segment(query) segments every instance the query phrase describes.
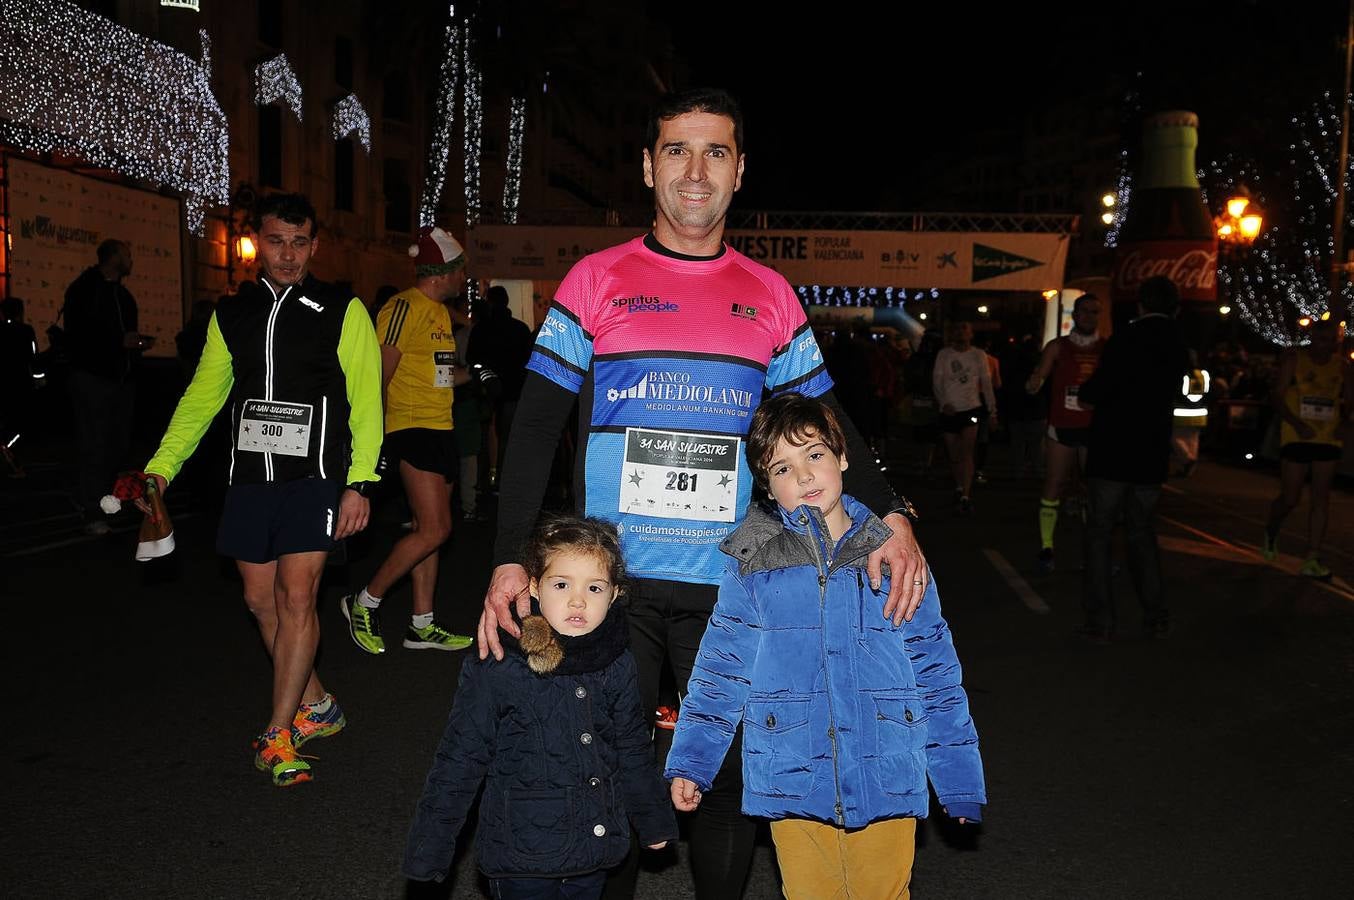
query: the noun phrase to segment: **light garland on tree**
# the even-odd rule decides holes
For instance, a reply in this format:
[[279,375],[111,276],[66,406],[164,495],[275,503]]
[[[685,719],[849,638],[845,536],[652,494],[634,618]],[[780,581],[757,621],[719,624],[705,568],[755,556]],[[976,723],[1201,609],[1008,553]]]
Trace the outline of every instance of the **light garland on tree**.
[[278,55],[259,64],[255,70],[255,105],[266,106],[280,101],[290,108],[299,123],[303,120],[302,90],[298,79],[285,54]]
[[[1105,247],[1116,248],[1121,228],[1128,214],[1133,189],[1131,162],[1131,155],[1126,147],[1119,152],[1119,168],[1115,191],[1116,199],[1113,218],[1105,234]],[[1136,84],[1125,91],[1122,97],[1120,111],[1120,123],[1121,137],[1126,140],[1130,137],[1130,127],[1137,127],[1141,113],[1141,99]]]
[[430,146],[424,190],[420,199],[419,224],[425,228],[437,225],[437,209],[445,182],[455,110],[455,98],[460,62],[460,30],[456,20],[454,3],[449,8],[449,16],[436,105],[436,126]]
[[520,194],[526,114],[526,97],[515,97],[511,99],[509,130],[509,145],[503,199],[503,216],[505,224],[516,224],[520,199]]
[[1117,247],[1120,229],[1127,215],[1132,193],[1132,178],[1128,163],[1128,150],[1121,150],[1118,176],[1115,193],[1116,199],[1112,220],[1105,234],[1105,245],[1110,248]]
[[464,25],[464,36],[462,44],[464,78],[462,96],[465,204],[467,229],[479,223],[480,215],[480,178],[482,134],[482,75],[474,55],[474,42],[470,19],[466,19]]
[[[1289,347],[1308,343],[1308,336],[1297,322],[1302,316],[1315,320],[1328,309],[1345,319],[1354,315],[1354,286],[1343,280],[1340,296],[1331,302],[1327,277],[1333,252],[1333,218],[1340,123],[1339,103],[1329,93],[1302,114],[1289,119],[1295,131],[1288,170],[1282,175],[1292,186],[1291,198],[1261,194],[1261,175],[1253,165],[1230,157],[1213,163],[1202,173],[1215,197],[1224,198],[1244,182],[1255,196],[1256,203],[1266,212],[1267,226],[1251,249],[1220,254],[1218,277],[1227,298],[1234,303],[1247,327],[1276,346]],[[1346,233],[1354,236],[1354,222],[1347,211]]]
[[205,204],[229,202],[228,122],[210,87],[210,47],[205,40],[201,62],[63,0],[0,0],[0,140],[32,152],[69,154],[99,166],[179,192],[183,196],[185,220],[190,232],[202,234]]
[[371,153],[371,129],[369,116],[355,94],[349,94],[334,105],[331,122],[333,138],[337,141],[355,132],[366,152]]

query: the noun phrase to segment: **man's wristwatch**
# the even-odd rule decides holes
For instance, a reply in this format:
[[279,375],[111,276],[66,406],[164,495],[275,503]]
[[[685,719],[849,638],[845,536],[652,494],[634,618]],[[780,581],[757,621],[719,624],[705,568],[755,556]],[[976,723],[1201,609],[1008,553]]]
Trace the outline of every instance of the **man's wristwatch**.
[[372,490],[376,482],[370,481],[360,481],[347,484],[346,488],[353,491],[359,495],[365,498],[369,497]]
[[914,505],[905,497],[900,496],[898,499],[900,505],[886,513],[881,519],[893,514],[899,514],[913,523],[918,522],[920,517]]

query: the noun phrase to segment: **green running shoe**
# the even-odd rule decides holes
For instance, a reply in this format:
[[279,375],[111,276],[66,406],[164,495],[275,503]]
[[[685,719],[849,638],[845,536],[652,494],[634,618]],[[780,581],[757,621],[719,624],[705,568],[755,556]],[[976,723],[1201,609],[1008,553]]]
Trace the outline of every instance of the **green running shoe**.
[[358,600],[358,594],[350,594],[341,598],[341,608],[349,624],[349,632],[356,645],[365,652],[375,655],[384,654],[385,646],[380,631],[378,614],[376,610],[363,606]]
[[256,752],[255,765],[260,771],[269,772],[275,786],[286,787],[312,780],[311,766],[297,755],[293,744],[291,730],[287,728],[273,727],[255,739],[252,746]]
[[1327,567],[1315,556],[1309,556],[1300,568],[1298,573],[1300,576],[1323,580],[1329,580],[1332,576],[1331,570]]
[[1263,531],[1262,557],[1267,561],[1272,561],[1276,559],[1278,554],[1278,542],[1277,535],[1271,535],[1267,526]]
[[416,628],[411,624],[408,628],[402,645],[408,649],[433,649],[455,651],[466,649],[473,643],[473,638],[450,633],[435,622],[424,628]]

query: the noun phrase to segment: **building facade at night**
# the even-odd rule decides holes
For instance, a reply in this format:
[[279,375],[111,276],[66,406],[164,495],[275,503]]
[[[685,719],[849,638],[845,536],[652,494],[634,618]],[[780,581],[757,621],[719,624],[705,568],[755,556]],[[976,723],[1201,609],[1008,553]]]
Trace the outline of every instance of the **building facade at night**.
[[[388,4],[357,0],[317,3],[127,0],[2,0],[10,25],[0,28],[0,49],[15,66],[0,88],[0,160],[19,159],[181,200],[182,310],[198,299],[214,299],[253,272],[239,245],[251,197],[270,191],[298,191],[311,197],[321,221],[321,244],[313,269],[323,279],[347,284],[368,301],[380,284],[404,285],[412,275],[406,250],[422,219],[432,219],[459,236],[481,215],[500,221],[510,210],[611,208],[644,203],[638,142],[649,103],[671,83],[671,51],[660,28],[640,23],[615,0],[565,3],[551,15],[526,16],[512,3],[455,4],[455,20],[445,4],[415,4],[392,17]],[[4,295],[18,294],[10,265],[23,263],[17,252],[0,258]],[[107,59],[77,50],[88,35],[121,49]],[[62,104],[99,108],[107,96],[108,121],[68,114]],[[191,178],[146,177],[165,156]],[[52,291],[48,304],[59,304],[61,285],[29,281],[25,291]],[[614,42],[618,51],[602,60],[585,52],[599,40]],[[29,57],[47,60],[42,81],[21,63]],[[7,203],[0,203],[0,228],[18,233]],[[504,195],[513,159],[520,180],[511,197]],[[439,97],[452,87],[449,128]],[[139,147],[124,135],[143,129],[150,135]],[[440,193],[433,184],[436,167],[443,168]],[[187,79],[166,85],[165,71]]]

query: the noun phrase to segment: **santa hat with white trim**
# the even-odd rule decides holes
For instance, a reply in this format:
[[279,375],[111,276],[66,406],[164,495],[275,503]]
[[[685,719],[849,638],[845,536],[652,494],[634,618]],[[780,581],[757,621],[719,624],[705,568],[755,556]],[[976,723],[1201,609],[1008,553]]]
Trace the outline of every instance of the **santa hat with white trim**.
[[439,227],[420,227],[416,244],[410,246],[407,252],[414,260],[417,277],[430,277],[454,272],[463,266],[465,262],[464,251],[460,244],[449,234]]

